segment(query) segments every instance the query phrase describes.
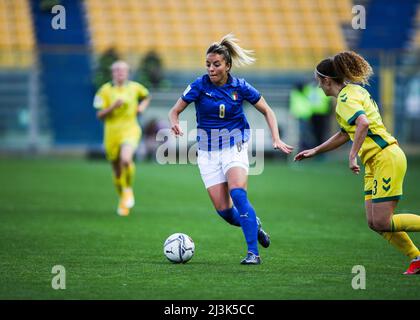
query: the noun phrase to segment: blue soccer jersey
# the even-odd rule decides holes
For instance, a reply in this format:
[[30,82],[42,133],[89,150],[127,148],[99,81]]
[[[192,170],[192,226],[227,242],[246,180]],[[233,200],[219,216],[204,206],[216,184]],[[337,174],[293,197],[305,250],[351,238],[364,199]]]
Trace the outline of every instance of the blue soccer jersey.
[[217,86],[212,83],[208,75],[203,76],[198,78],[186,88],[181,98],[187,103],[195,102],[197,125],[198,132],[197,135],[198,146],[200,150],[214,150],[232,146],[236,143],[248,141],[249,137],[249,124],[243,110],[243,100],[247,101],[253,105],[259,101],[261,97],[260,93],[243,79],[233,77],[229,74],[228,80],[226,84],[222,86]]

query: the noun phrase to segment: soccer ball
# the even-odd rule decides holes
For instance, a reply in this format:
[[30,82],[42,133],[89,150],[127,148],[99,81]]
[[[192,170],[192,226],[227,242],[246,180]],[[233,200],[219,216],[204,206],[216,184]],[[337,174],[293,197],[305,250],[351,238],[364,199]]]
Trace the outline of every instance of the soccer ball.
[[189,261],[192,257],[194,255],[195,245],[192,239],[188,235],[181,233],[175,233],[168,237],[164,243],[163,249],[164,253],[168,260],[174,263],[185,263]]

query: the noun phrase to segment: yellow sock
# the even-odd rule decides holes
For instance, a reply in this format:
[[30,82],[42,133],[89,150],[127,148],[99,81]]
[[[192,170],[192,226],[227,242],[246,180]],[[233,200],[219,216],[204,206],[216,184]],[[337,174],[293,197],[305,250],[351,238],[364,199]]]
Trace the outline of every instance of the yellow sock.
[[114,175],[113,180],[115,186],[118,194],[120,197],[122,194],[122,192],[123,188],[121,182],[121,175],[119,178]]
[[114,174],[114,185],[115,185],[119,196],[121,196],[124,189],[127,188],[126,170],[124,167],[121,170],[120,176],[118,177],[117,178]]
[[126,187],[132,188],[134,182],[134,178],[136,169],[134,162],[133,162],[126,168],[124,169],[125,173]]
[[420,255],[420,251],[418,249],[414,244],[406,232],[384,232],[380,234],[390,243],[405,255],[413,259]]
[[119,180],[120,180],[120,184],[122,188],[122,190],[126,189],[128,187],[127,183],[126,174],[126,170],[127,172],[126,168],[123,167],[121,171],[121,174]]
[[407,213],[403,213],[405,214],[399,214],[393,215],[391,222],[392,222],[392,231],[404,231],[408,232],[413,231],[420,231],[420,216],[418,215]]

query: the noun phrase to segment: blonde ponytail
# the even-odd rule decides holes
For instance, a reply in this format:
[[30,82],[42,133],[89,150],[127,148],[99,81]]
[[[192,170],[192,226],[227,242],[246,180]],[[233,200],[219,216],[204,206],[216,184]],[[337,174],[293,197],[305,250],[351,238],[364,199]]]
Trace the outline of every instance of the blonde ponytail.
[[233,63],[238,67],[246,65],[250,65],[254,63],[256,59],[253,57],[254,51],[241,48],[237,43],[238,41],[232,33],[229,33],[222,38],[220,42],[220,46],[225,46],[228,50],[232,58]]
[[250,65],[255,62],[256,59],[253,56],[253,50],[249,50],[241,48],[238,44],[238,41],[232,33],[226,35],[218,42],[213,43],[207,50],[207,54],[212,53],[216,53],[224,56],[226,62],[232,65],[232,62],[236,66],[240,67],[246,65]]

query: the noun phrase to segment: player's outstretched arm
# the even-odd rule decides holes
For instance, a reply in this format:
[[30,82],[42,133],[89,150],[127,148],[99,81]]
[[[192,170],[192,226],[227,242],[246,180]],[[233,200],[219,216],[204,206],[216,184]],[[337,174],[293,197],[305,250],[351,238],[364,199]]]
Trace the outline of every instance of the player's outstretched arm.
[[177,102],[175,104],[170,110],[168,114],[169,119],[171,127],[171,131],[176,135],[174,136],[179,136],[177,135],[183,136],[183,133],[181,128],[179,125],[179,114],[183,112],[188,105],[183,99],[179,98]]
[[348,141],[349,141],[350,138],[348,134],[344,132],[340,131],[334,135],[329,139],[320,145],[314,148],[306,150],[304,150],[300,152],[295,156],[294,161],[299,161],[308,158],[310,158],[318,154],[330,151],[335,149],[339,147]]
[[270,129],[273,141],[273,148],[280,150],[287,154],[291,154],[293,147],[283,142],[280,138],[277,124],[277,120],[276,116],[274,112],[262,96],[259,101],[254,105],[258,111],[260,111],[265,117],[267,123]]

